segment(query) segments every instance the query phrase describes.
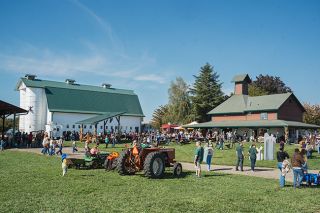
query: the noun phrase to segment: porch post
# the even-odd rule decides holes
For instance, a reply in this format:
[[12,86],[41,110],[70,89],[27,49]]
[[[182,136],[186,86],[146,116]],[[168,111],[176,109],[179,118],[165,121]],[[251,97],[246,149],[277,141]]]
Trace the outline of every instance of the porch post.
[[5,125],[5,115],[2,115],[2,121],[3,119],[2,126],[2,140],[4,140],[4,133],[5,129],[4,131]]
[[16,119],[16,115],[14,112],[13,123],[13,144],[15,144],[15,135],[14,137],[15,133]]
[[286,126],[284,127],[285,139],[285,143],[289,144],[289,130],[288,126]]

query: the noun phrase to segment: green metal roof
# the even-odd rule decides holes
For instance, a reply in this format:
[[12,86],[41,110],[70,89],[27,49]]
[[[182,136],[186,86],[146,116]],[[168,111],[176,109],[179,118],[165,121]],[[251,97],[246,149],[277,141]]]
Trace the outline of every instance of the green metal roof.
[[242,75],[238,75],[234,76],[231,82],[242,82],[246,80],[247,80],[248,83],[251,83],[251,80],[248,74],[240,74]]
[[116,93],[102,92],[95,91],[89,90],[83,90],[68,88],[45,87],[45,89],[48,105],[49,110],[53,112],[71,112],[86,113],[103,114],[111,112],[126,112],[124,115],[144,116],[141,108],[139,100],[137,95]]
[[17,84],[16,86],[16,90],[18,90],[21,83],[23,83],[28,87],[42,88],[51,87],[61,88],[68,89],[88,90],[90,91],[101,92],[115,93],[122,94],[134,95],[136,94],[132,91],[134,90],[129,90],[110,88],[104,88],[101,86],[96,86],[77,84],[70,84],[63,82],[52,81],[46,80],[37,79],[33,80],[30,80],[26,78],[21,78]]
[[106,113],[96,116],[92,117],[88,119],[82,120],[75,123],[77,124],[94,124],[107,119],[110,118],[120,115],[124,114],[126,112],[111,112],[113,113],[109,112],[111,113]]
[[303,106],[300,103],[292,93],[283,93],[285,94],[281,94],[267,95],[261,96],[251,97],[247,95],[234,95],[221,104],[219,105],[208,113],[209,114],[213,115],[224,114],[242,114],[246,112],[263,111],[274,111],[278,110],[287,99],[291,96],[293,96],[297,102],[302,108],[303,110]]
[[265,128],[272,127],[290,127],[307,128],[316,129],[320,128],[320,126],[299,122],[280,120],[260,120],[256,121],[219,121],[215,122],[213,121],[191,125],[186,125],[182,127],[187,128],[238,128],[245,127],[243,128],[258,127],[267,127]]

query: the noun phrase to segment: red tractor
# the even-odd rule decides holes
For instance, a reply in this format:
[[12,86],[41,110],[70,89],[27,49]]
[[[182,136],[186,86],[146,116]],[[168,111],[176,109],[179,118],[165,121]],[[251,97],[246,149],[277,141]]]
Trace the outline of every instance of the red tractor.
[[139,171],[143,170],[146,177],[153,178],[162,178],[164,175],[165,167],[173,167],[173,174],[178,177],[182,175],[182,164],[175,162],[175,149],[171,148],[157,148],[159,147],[151,148],[139,148],[135,145],[133,148],[129,148],[123,151],[120,155],[117,162],[117,170],[120,175],[132,175]]

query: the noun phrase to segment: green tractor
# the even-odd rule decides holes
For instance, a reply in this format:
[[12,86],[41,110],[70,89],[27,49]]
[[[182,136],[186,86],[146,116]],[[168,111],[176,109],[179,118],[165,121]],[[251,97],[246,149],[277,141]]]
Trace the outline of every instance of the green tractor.
[[95,169],[104,168],[106,160],[110,153],[108,152],[101,152],[96,155],[90,155],[90,153],[86,153],[83,159],[70,159],[71,163],[70,164],[71,166],[69,167],[74,167],[77,169],[82,169],[80,168],[89,169]]

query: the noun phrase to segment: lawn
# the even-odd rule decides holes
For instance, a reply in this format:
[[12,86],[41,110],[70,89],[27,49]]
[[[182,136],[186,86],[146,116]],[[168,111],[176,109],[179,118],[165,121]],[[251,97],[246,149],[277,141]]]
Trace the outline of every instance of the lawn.
[[70,169],[66,177],[61,177],[61,163],[59,158],[8,150],[0,153],[0,192],[0,212],[317,212],[320,208],[319,202],[320,198],[319,188],[304,188],[295,190],[291,187],[279,189],[277,180],[273,180],[234,175],[205,173],[205,177],[199,179],[194,177],[191,173],[187,172],[184,177],[179,179],[175,178],[168,172],[163,179],[157,180],[147,179],[140,174],[132,176],[120,176],[115,172],[106,172],[102,170],[80,170]]
[[[195,146],[194,142],[180,146],[172,142],[168,147],[174,147],[176,150],[176,157],[177,161],[184,162],[193,162]],[[222,165],[235,165],[236,160],[235,147],[232,149],[227,149],[221,150],[215,149],[214,156],[212,162],[213,164]],[[320,156],[317,152],[313,152],[313,155],[312,159],[309,159],[308,162],[309,169],[320,170]],[[265,167],[276,168],[276,153],[279,149],[279,144],[276,144],[275,152],[274,157],[275,160],[271,161],[257,161],[256,166],[261,167]],[[124,144],[117,144],[115,148],[111,148],[110,144],[107,150],[103,144],[98,148],[103,151],[116,151],[121,152],[121,150],[125,148]],[[250,166],[250,162],[248,158],[248,154],[247,153],[251,144],[252,143],[244,143],[245,158],[244,163],[245,166]],[[285,145],[285,149],[291,157],[292,156],[297,145]],[[85,144],[78,142],[78,147],[83,147]],[[69,146],[72,144],[68,141],[65,145]],[[263,143],[259,144],[258,142],[257,147],[263,146]]]

